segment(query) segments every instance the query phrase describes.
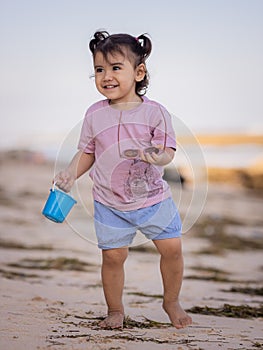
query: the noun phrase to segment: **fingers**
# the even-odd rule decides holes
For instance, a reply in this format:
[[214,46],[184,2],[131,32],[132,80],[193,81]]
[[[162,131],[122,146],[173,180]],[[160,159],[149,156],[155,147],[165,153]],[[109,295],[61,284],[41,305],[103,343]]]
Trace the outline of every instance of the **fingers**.
[[152,164],[156,164],[158,163],[160,159],[160,155],[159,155],[154,152],[150,153],[146,153],[142,151],[144,150],[140,150],[140,156],[141,160]]
[[57,187],[66,192],[69,192],[74,183],[75,180],[72,174],[67,171],[61,171],[54,177],[53,182],[54,183],[55,183]]

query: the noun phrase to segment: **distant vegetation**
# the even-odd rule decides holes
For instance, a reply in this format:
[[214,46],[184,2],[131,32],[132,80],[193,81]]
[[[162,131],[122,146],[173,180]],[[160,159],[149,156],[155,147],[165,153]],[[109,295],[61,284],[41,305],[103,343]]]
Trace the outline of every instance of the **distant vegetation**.
[[[246,144],[259,144],[263,145],[263,134],[235,134],[231,133],[223,134],[216,134],[210,133],[212,134],[203,134],[195,135],[196,138],[198,142],[202,145],[225,145]],[[192,136],[191,138],[187,136],[182,136],[178,135],[178,141],[183,144],[192,142]]]

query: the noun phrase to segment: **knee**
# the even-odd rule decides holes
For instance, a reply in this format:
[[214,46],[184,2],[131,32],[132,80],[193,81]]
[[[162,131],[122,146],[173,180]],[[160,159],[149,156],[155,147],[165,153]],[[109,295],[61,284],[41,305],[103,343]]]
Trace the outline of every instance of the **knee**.
[[179,260],[183,258],[182,254],[182,250],[181,241],[178,239],[173,239],[169,240],[166,240],[158,242],[156,245],[162,258],[177,260]]
[[181,260],[183,258],[182,253],[183,252],[179,249],[173,249],[171,246],[171,248],[166,250],[166,251],[161,254],[162,258],[170,259],[175,260]]
[[128,249],[111,249],[109,250],[104,250],[103,253],[103,263],[109,265],[115,266],[124,264],[125,260],[127,259],[128,253]]

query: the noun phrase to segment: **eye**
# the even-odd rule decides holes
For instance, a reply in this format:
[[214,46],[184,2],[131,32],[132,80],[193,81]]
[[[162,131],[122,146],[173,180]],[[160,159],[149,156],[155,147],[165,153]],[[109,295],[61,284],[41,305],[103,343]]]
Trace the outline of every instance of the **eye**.
[[113,65],[113,70],[116,71],[121,69],[121,67],[117,65],[115,65],[114,67]]
[[98,66],[95,70],[95,73],[102,73],[103,72],[103,68],[99,67]]

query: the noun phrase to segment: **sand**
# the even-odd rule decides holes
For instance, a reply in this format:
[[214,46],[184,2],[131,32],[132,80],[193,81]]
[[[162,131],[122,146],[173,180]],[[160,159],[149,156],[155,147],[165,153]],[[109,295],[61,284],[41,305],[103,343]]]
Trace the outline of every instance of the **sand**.
[[[194,226],[183,237],[185,264],[185,273],[181,296],[181,303],[185,309],[190,310],[194,325],[182,330],[173,329],[161,307],[162,284],[159,269],[159,258],[152,244],[140,238],[131,250],[126,265],[126,281],[124,295],[127,319],[124,331],[99,330],[97,325],[100,319],[105,316],[105,307],[100,278],[100,250],[96,247],[92,219],[92,202],[90,192],[91,183],[84,177],[80,182],[80,190],[84,185],[85,200],[77,205],[70,214],[68,221],[62,224],[53,223],[42,216],[41,211],[47,197],[55,165],[44,161],[41,157],[21,156],[8,160],[2,156],[0,164],[0,228],[1,328],[0,348],[13,350],[50,349],[90,349],[94,350],[173,349],[251,349],[263,348],[262,317],[262,246],[263,220],[262,213],[263,195],[257,191],[228,184],[211,183],[203,212]],[[188,198],[191,192],[187,184],[182,192],[182,198]],[[177,191],[177,185],[173,185],[173,193]]]

